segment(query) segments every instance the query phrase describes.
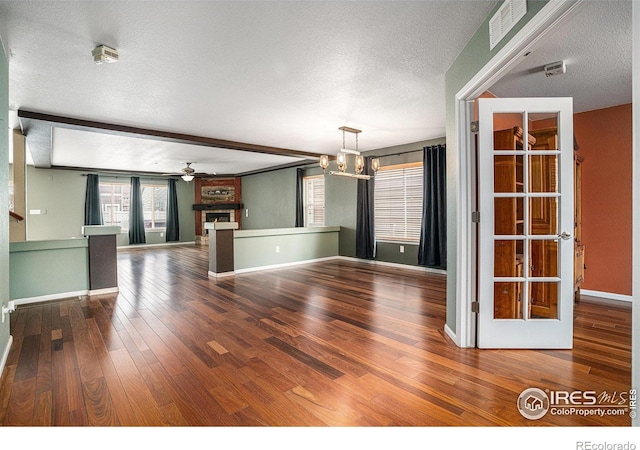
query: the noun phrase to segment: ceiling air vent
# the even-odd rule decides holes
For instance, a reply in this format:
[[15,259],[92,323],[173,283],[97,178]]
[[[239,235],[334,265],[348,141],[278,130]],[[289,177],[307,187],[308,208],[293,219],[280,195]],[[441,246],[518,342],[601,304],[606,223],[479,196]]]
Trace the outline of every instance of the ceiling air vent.
[[119,56],[117,50],[104,45],[100,45],[93,49],[92,55],[96,64],[110,63],[117,62]]
[[526,0],[506,0],[497,12],[490,20],[489,24],[490,40],[490,49],[494,48],[515,25],[526,13]]

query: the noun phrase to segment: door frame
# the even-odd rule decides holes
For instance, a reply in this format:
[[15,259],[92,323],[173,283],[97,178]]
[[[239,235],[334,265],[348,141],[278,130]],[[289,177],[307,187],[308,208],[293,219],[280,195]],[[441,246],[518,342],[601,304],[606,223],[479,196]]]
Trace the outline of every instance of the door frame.
[[455,96],[455,136],[458,153],[458,188],[456,213],[457,217],[456,232],[457,236],[456,273],[456,332],[446,331],[459,347],[476,347],[476,315],[472,310],[472,303],[477,301],[477,266],[476,261],[477,227],[472,221],[472,214],[476,209],[475,163],[473,155],[475,147],[475,137],[469,126],[474,119],[474,100],[491,87],[494,83],[513,69],[537,43],[570,18],[582,5],[584,0],[561,2],[549,2],[464,86]]

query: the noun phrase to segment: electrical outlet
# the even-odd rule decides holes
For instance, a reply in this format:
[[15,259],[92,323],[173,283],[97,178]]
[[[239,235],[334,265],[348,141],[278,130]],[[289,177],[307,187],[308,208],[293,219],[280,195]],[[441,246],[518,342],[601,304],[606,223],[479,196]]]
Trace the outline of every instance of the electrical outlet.
[[400,253],[404,253],[405,251],[405,247],[402,245],[400,245],[399,248]]
[[246,209],[245,210],[245,217],[249,218],[247,217],[249,217],[249,212],[248,208]]
[[280,253],[280,246],[276,246],[275,250],[277,252],[275,253]]
[[164,233],[162,231],[160,234],[160,237],[164,237]]

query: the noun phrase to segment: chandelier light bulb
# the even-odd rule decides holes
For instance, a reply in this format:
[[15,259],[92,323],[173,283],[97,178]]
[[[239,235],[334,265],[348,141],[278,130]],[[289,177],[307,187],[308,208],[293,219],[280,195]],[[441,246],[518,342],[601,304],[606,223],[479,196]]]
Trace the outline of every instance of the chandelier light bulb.
[[341,172],[345,172],[347,165],[346,154],[340,151],[337,155],[337,163],[338,167]]
[[324,170],[322,171],[326,170],[329,165],[329,159],[328,155],[321,155],[320,158],[320,163],[319,161],[320,167]]
[[361,155],[356,155],[355,158],[355,170],[356,174],[361,174],[364,168],[364,157]]

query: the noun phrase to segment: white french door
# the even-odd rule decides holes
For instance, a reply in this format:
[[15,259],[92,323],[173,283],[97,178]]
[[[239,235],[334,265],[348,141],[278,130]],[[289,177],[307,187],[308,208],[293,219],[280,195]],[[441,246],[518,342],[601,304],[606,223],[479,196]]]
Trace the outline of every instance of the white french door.
[[478,209],[480,214],[478,256],[478,310],[477,345],[481,348],[571,348],[573,340],[573,232],[574,228],[573,157],[573,102],[571,98],[497,98],[479,99],[478,168]]

